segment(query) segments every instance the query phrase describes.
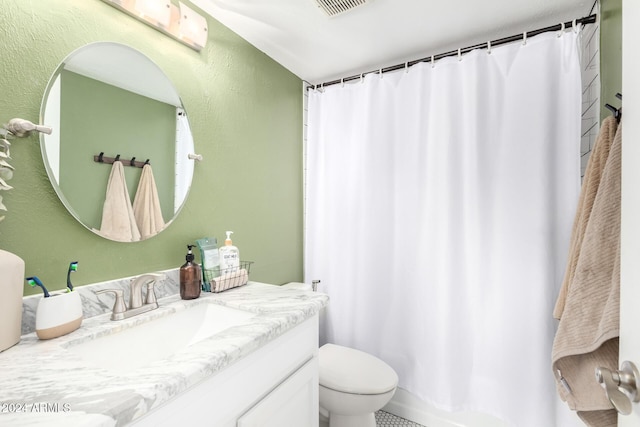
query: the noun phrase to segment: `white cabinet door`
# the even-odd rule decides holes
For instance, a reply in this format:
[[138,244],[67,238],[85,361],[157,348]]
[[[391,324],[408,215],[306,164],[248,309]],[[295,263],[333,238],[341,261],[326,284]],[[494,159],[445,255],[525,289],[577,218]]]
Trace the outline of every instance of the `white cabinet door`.
[[318,427],[319,422],[318,399],[318,375],[317,358],[314,357],[283,382],[242,416],[238,419],[237,427]]
[[[247,409],[261,406],[263,400],[281,408],[281,415],[274,414],[275,420],[288,420],[287,410],[292,410],[293,420],[301,419],[302,423],[290,422],[263,424],[244,424],[284,427],[318,427],[318,314],[278,337],[217,373],[207,378],[135,421],[136,427],[235,427],[240,416],[247,413]],[[307,423],[307,419],[297,413],[305,414],[309,405],[314,405],[312,410],[316,422]],[[286,396],[288,390],[298,390],[290,392],[289,398],[296,403],[278,402],[276,398],[279,394]]]

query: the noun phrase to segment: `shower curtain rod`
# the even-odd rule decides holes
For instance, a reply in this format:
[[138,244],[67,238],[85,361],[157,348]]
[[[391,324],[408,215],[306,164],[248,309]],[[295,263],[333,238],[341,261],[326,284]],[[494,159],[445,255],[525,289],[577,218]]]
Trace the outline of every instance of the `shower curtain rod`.
[[329,86],[350,81],[359,79],[369,74],[376,73],[384,73],[403,69],[421,62],[429,62],[456,55],[467,53],[475,49],[487,48],[522,40],[526,40],[526,37],[535,36],[546,32],[559,31],[565,28],[571,28],[574,24],[590,24],[596,22],[597,15],[593,14],[582,18],[531,31],[524,32],[520,34],[474,45],[459,49],[415,60],[409,61],[408,62],[374,70],[351,76],[314,85],[308,85],[306,90]]

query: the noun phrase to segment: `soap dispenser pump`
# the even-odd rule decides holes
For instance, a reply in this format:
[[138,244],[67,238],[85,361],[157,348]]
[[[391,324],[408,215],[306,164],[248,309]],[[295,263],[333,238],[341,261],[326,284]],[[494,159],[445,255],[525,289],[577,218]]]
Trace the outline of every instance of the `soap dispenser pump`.
[[194,263],[194,256],[191,249],[196,245],[187,245],[188,251],[186,255],[186,263],[180,267],[180,295],[183,300],[195,299],[199,297],[201,292],[201,267],[196,263]]
[[221,274],[233,273],[239,270],[240,260],[239,251],[237,247],[233,246],[231,238],[232,231],[227,231],[226,234],[225,246],[221,247],[219,250],[219,257]]

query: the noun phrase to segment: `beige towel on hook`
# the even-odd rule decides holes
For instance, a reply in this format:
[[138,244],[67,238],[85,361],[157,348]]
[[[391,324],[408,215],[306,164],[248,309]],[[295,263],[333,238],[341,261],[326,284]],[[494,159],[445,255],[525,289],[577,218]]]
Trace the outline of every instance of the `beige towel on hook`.
[[586,228],[600,183],[602,174],[618,127],[618,121],[612,116],[608,116],[603,121],[589,160],[584,176],[571,236],[566,271],[553,314],[554,318],[560,319],[564,309],[567,293],[573,279]]
[[602,388],[595,379],[595,369],[600,366],[615,371],[618,367],[620,267],[621,183],[622,126],[618,126],[601,178],[600,183],[586,227],[573,278],[568,289],[562,314],[553,345],[552,356],[553,371],[556,376],[558,393],[589,427],[616,427],[617,414]]
[[123,164],[119,161],[114,161],[108,181],[100,230],[94,230],[99,234],[107,238],[118,241],[125,242],[140,241],[140,234],[135,219],[126,183]]
[[165,223],[162,214],[156,185],[152,170],[151,165],[147,164],[143,166],[142,172],[136,193],[133,205],[133,210],[137,225],[143,240],[158,233],[165,227]]

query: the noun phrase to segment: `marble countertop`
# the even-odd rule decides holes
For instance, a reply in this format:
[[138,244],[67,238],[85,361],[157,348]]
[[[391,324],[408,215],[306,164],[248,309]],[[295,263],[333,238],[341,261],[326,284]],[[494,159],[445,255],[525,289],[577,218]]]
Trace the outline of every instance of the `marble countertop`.
[[[251,282],[246,285],[217,294],[203,293],[199,299],[184,301],[177,295],[159,299],[159,309],[120,321],[111,321],[109,313],[85,319],[79,329],[65,336],[46,341],[39,340],[34,332],[23,336],[20,343],[0,354],[0,426],[58,425],[65,426],[105,426],[126,425],[196,384],[259,348],[319,312],[329,301],[325,294],[293,289],[282,289],[278,286]],[[87,364],[78,356],[66,350],[68,346],[127,328],[199,304],[213,303],[257,313],[248,323],[229,328],[191,346],[185,351],[127,373],[118,373]]]

